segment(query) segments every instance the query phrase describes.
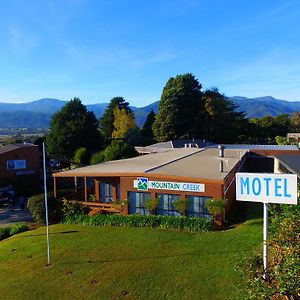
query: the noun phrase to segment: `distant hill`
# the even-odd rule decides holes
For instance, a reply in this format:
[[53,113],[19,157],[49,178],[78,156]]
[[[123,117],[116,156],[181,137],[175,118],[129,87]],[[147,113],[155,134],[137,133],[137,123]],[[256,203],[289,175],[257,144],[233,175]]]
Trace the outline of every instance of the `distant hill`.
[[[68,101],[57,100],[59,99],[44,98],[39,100],[26,103],[0,103],[0,128],[7,128],[11,127],[18,128],[22,127],[33,128],[48,128],[53,114],[61,109]],[[267,115],[276,116],[283,113],[290,114],[295,111],[300,111],[300,102],[295,101],[293,102],[277,99],[270,96],[254,98],[249,98],[239,96],[229,97],[229,99],[239,106],[237,110],[245,112],[248,118],[259,117]],[[137,125],[141,127],[150,111],[158,112],[158,101],[144,107],[131,107],[135,114]],[[100,103],[98,104],[87,105],[87,109],[94,112],[97,118],[101,117],[108,103]]]
[[143,125],[147,117],[147,116],[151,111],[152,109],[156,114],[158,111],[158,102],[160,101],[156,101],[156,102],[150,104],[150,105],[140,108],[133,108],[134,114],[135,112],[135,117],[137,125],[140,127]]
[[3,112],[18,112],[22,111],[51,114],[51,115],[62,108],[67,102],[67,101],[58,100],[58,99],[45,98],[40,100],[24,103],[0,103],[0,114],[2,115]]
[[270,96],[254,98],[250,98],[235,96],[230,98],[235,104],[239,105],[238,111],[243,111],[246,113],[246,117],[251,118],[257,117],[259,118],[268,115],[272,116],[276,116],[284,113],[286,114],[290,114],[296,111],[300,111],[300,101],[287,101],[274,98]]

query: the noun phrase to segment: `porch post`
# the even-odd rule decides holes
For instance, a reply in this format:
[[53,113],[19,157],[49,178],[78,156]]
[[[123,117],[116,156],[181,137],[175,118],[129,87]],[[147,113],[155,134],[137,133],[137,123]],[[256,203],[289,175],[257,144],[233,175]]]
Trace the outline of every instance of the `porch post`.
[[74,188],[76,194],[78,190],[77,187],[77,178],[75,175],[74,180]]
[[96,201],[100,202],[100,182],[96,179],[94,179],[95,193],[95,195]]
[[57,188],[56,181],[56,177],[53,177],[54,181],[53,181],[54,195],[55,199],[57,196]]
[[116,202],[117,198],[117,182],[115,180],[111,183],[112,185],[112,198],[113,202]]
[[84,191],[85,201],[86,203],[88,199],[87,186],[87,179],[85,175],[84,180]]

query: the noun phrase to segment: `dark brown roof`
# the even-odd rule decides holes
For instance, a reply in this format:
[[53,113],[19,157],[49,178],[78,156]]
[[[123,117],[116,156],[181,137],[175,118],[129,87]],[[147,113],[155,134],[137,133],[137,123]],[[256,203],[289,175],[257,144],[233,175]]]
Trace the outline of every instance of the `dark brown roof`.
[[7,152],[22,148],[29,147],[37,147],[37,145],[29,144],[30,143],[23,144],[19,143],[21,144],[12,144],[4,145],[0,145],[0,154],[7,153]]
[[292,172],[300,176],[300,155],[277,155],[276,158],[288,169]]

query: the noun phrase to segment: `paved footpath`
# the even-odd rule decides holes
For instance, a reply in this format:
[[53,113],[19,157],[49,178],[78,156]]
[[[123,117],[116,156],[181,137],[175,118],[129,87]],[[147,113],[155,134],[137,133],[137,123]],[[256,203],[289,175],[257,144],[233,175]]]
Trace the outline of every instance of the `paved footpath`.
[[0,227],[3,227],[15,224],[15,223],[24,222],[33,222],[33,220],[31,214],[27,208],[23,210],[17,206],[12,209],[7,206],[9,205],[4,205],[0,207]]

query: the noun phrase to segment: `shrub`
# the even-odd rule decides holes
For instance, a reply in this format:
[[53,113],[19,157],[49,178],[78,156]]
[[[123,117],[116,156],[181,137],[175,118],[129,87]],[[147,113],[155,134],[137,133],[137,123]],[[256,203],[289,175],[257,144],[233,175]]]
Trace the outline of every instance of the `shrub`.
[[9,237],[10,235],[10,229],[12,228],[8,227],[3,227],[1,228],[0,229],[0,241],[4,239]]
[[144,227],[159,228],[175,230],[202,231],[207,231],[213,228],[210,220],[202,218],[182,217],[165,216],[155,215],[131,215],[125,216],[119,215],[100,214],[89,217],[86,215],[75,215],[69,216],[65,218],[64,222],[68,224],[99,225],[115,226],[128,227]]
[[144,207],[148,210],[149,210],[151,214],[156,214],[158,206],[159,206],[159,198],[151,198],[144,201]]
[[223,199],[211,199],[207,201],[206,206],[206,207],[211,215],[213,216],[214,221],[216,221],[217,216],[221,214],[224,210],[226,206],[227,201]]
[[[29,198],[28,201],[27,206],[36,222],[43,224],[47,223],[46,222],[45,218],[45,207],[44,194],[39,194]],[[53,193],[48,193],[48,213],[49,223],[55,223],[60,221],[61,217],[61,215],[62,201],[58,199],[53,196]]]
[[89,212],[89,208],[85,206],[84,206],[77,201],[76,202],[72,201],[65,200],[63,201],[62,210],[62,214],[64,218],[68,217],[69,216],[82,214],[86,214]]
[[96,164],[104,162],[105,158],[104,153],[104,151],[100,151],[100,152],[95,153],[91,156],[90,160],[90,164]]
[[262,280],[263,270],[263,265],[261,251],[259,255],[248,257],[239,267],[241,272],[247,285],[247,289],[241,291],[246,296],[243,298],[256,299],[299,299],[300,295],[300,205],[282,205],[279,207],[271,209],[271,213],[269,229],[269,252],[268,281]]
[[9,230],[10,236],[14,235],[18,233],[24,232],[29,230],[28,225],[25,223],[21,223],[17,224],[10,228],[10,232]]
[[113,140],[109,146],[104,150],[104,160],[106,161],[110,161],[119,159],[123,159],[137,156],[138,154],[133,146],[129,144],[122,140]]
[[25,223],[19,223],[12,226],[9,226],[0,228],[0,241],[18,233],[24,232],[29,230],[28,225]]
[[90,194],[88,198],[89,201],[91,202],[95,202],[96,200],[96,195],[94,194]]
[[189,200],[186,198],[179,198],[179,199],[174,201],[173,204],[174,208],[183,216],[187,215],[186,214],[187,209]]

